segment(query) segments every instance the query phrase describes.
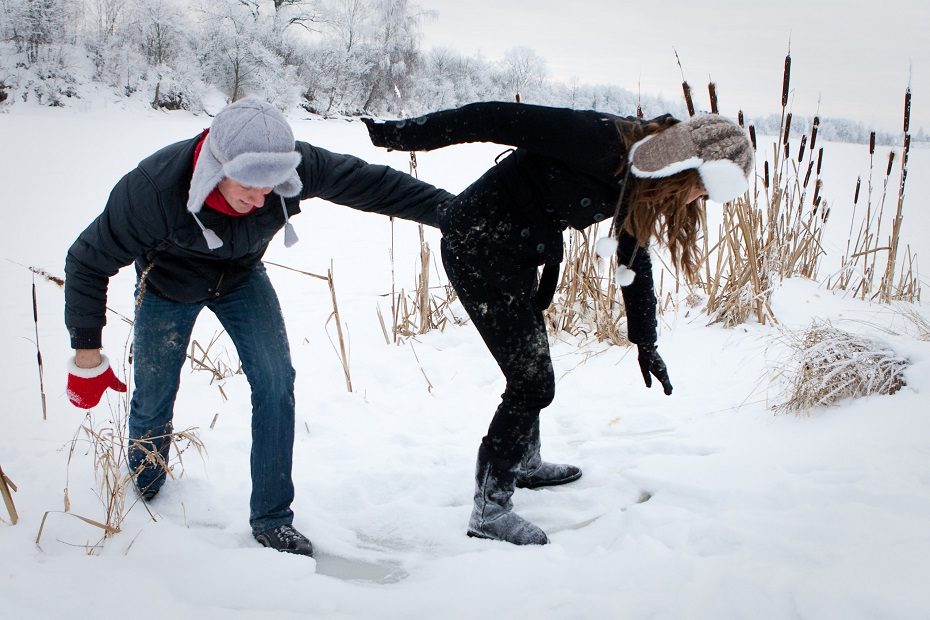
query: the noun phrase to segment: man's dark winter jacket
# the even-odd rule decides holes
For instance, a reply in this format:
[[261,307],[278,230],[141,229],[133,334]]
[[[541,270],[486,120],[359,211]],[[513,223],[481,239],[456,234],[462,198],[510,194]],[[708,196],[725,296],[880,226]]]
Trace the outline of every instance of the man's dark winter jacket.
[[[492,142],[517,148],[440,209],[439,222],[445,239],[456,253],[469,253],[471,263],[480,263],[503,282],[522,268],[561,261],[563,252],[562,233],[569,226],[579,230],[614,216],[624,183],[627,150],[619,132],[628,131],[644,121],[601,113],[512,103],[493,102],[473,104],[412,119],[379,123],[367,122],[374,144],[400,150],[428,150],[465,142]],[[632,285],[622,288],[630,340],[639,344],[656,342],[656,305],[650,256],[646,247],[637,248],[634,237],[622,232],[618,254],[624,265],[636,251],[632,266],[637,275]],[[627,205],[625,199],[617,220],[623,222]]]
[[[135,262],[137,273],[145,273],[146,290],[178,302],[198,302],[220,296],[240,283],[260,261],[271,239],[285,224],[279,195],[269,193],[264,207],[244,217],[232,217],[204,208],[197,216],[224,241],[222,248],[209,250],[203,235],[186,205],[193,168],[193,152],[201,136],[165,147],[147,158],[116,184],[102,213],[84,230],[69,250],[66,258],[65,317],[73,349],[100,348],[102,327],[106,324],[105,310],[108,279],[121,268]],[[333,153],[304,142],[295,142],[302,159],[297,170],[303,185],[300,195],[285,200],[289,217],[300,212],[299,201],[316,197],[353,208],[411,220],[435,226],[437,206],[453,195],[388,167],[369,164],[353,156]]]

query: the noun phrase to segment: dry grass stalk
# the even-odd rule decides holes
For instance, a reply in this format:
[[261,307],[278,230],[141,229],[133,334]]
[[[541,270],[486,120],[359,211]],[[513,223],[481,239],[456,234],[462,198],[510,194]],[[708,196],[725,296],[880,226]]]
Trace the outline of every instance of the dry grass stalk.
[[837,329],[828,323],[815,321],[806,331],[793,333],[785,332],[784,339],[793,350],[792,366],[783,370],[787,383],[783,401],[772,408],[777,412],[807,412],[816,407],[829,406],[847,398],[856,398],[873,394],[893,394],[906,384],[902,373],[910,363],[884,344]]
[[223,361],[220,356],[224,354],[228,357],[228,351],[219,352],[211,359],[210,352],[225,331],[221,331],[214,334],[206,348],[196,340],[192,340],[190,352],[188,356],[193,371],[207,371],[212,375],[211,382],[218,381],[243,373],[241,361],[235,365],[230,361]]
[[921,314],[918,311],[914,306],[903,306],[897,309],[902,315],[916,327],[917,331],[917,337],[921,340],[930,341],[930,321]]
[[[120,531],[98,521],[66,511],[46,511],[43,516],[35,541],[36,545],[40,544],[41,540],[48,517],[52,514],[64,514],[78,519],[104,531],[104,537],[107,538],[119,533]],[[88,547],[89,554],[93,552],[101,547],[98,545]]]
[[38,323],[38,309],[36,288],[34,276],[33,278],[32,287],[32,302],[34,317],[35,340],[40,391],[40,396],[43,418],[43,420],[47,420],[47,402],[44,384],[44,368],[39,340]]
[[13,500],[12,493],[18,490],[16,486],[3,471],[2,467],[0,467],[0,491],[7,511],[10,517],[12,525],[16,525],[19,519]]
[[[395,296],[392,305],[394,312],[394,324],[391,330],[394,342],[399,344],[412,337],[434,330],[443,331],[450,323],[460,325],[467,323],[467,318],[456,316],[452,309],[452,305],[458,297],[450,283],[423,290],[421,283],[425,281],[418,278],[418,289],[409,294],[403,289]],[[387,343],[391,343],[380,308],[376,308]],[[440,291],[435,293],[430,291]]]
[[327,278],[332,300],[333,310],[326,322],[327,326],[331,320],[335,319],[338,341],[338,350],[330,337],[330,341],[336,351],[338,357],[342,366],[347,389],[349,392],[353,392],[346,341],[343,333],[342,322],[338,307],[333,275],[332,262],[327,273]]

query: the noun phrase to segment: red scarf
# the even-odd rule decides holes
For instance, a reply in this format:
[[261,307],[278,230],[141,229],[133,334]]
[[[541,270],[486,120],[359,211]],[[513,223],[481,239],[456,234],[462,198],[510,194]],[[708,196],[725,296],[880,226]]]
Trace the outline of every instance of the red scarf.
[[[216,211],[232,217],[242,217],[250,214],[255,208],[245,213],[240,213],[232,208],[216,186],[211,192],[205,200],[205,205]],[[193,156],[193,162],[195,167],[202,148],[210,129],[205,129],[202,134],[195,148]]]

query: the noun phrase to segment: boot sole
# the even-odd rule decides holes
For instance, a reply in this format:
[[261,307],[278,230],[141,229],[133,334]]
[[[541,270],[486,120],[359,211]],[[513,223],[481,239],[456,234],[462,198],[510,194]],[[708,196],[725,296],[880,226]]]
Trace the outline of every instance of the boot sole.
[[488,536],[472,530],[467,530],[466,534],[468,537],[486,540],[491,540],[513,545],[516,546],[541,546],[541,545],[549,544],[548,536],[544,542],[538,543],[518,543],[494,537]]
[[582,472],[579,471],[576,475],[554,480],[545,480],[537,482],[533,482],[528,480],[517,479],[515,483],[516,487],[521,488],[534,489],[551,486],[556,486],[566,484],[577,480],[582,476]]

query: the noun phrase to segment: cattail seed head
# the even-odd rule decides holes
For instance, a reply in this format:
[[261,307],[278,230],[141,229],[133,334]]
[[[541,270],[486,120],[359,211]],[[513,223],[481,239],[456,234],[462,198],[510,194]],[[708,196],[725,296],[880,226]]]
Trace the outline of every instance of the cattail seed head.
[[682,82],[682,87],[688,111],[690,117],[693,117],[695,114],[695,110],[692,98],[691,89],[686,80]]
[[787,144],[790,135],[790,131],[792,118],[792,113],[789,112],[786,117],[783,138],[783,143]]
[[815,116],[813,120],[813,125],[811,135],[811,141],[810,148],[812,152],[814,150],[819,126],[820,122],[819,116]]
[[764,163],[764,186],[767,190],[769,187],[769,162],[766,160]]
[[798,161],[799,163],[803,161],[804,153],[807,140],[807,135],[802,135],[800,147],[798,153]]
[[813,161],[810,161],[807,169],[803,183],[803,188],[807,188],[810,179],[814,164]]
[[869,141],[869,154],[874,155],[876,139],[876,132],[871,130]]
[[854,205],[858,204],[859,195],[861,186],[861,176],[857,178],[854,194]]
[[744,115],[742,110],[738,110],[738,124],[740,127],[744,127]]
[[823,154],[823,147],[821,147],[818,152],[818,156],[816,173],[818,177],[821,175],[822,164]]
[[708,85],[710,101],[711,109],[712,114],[718,114],[718,103],[717,99],[716,86],[712,80]]
[[786,55],[784,65],[782,100],[782,106],[783,108],[787,106],[790,81],[790,74],[791,60],[790,53]]
[[890,150],[889,154],[889,158],[886,172],[886,176],[890,176],[892,169],[895,156],[895,152]]
[[909,130],[909,125],[911,109],[911,91],[909,86],[906,91],[904,105],[904,121],[903,130],[906,134]]
[[757,146],[756,143],[756,133],[754,125],[749,125],[749,133],[753,151],[756,151]]

